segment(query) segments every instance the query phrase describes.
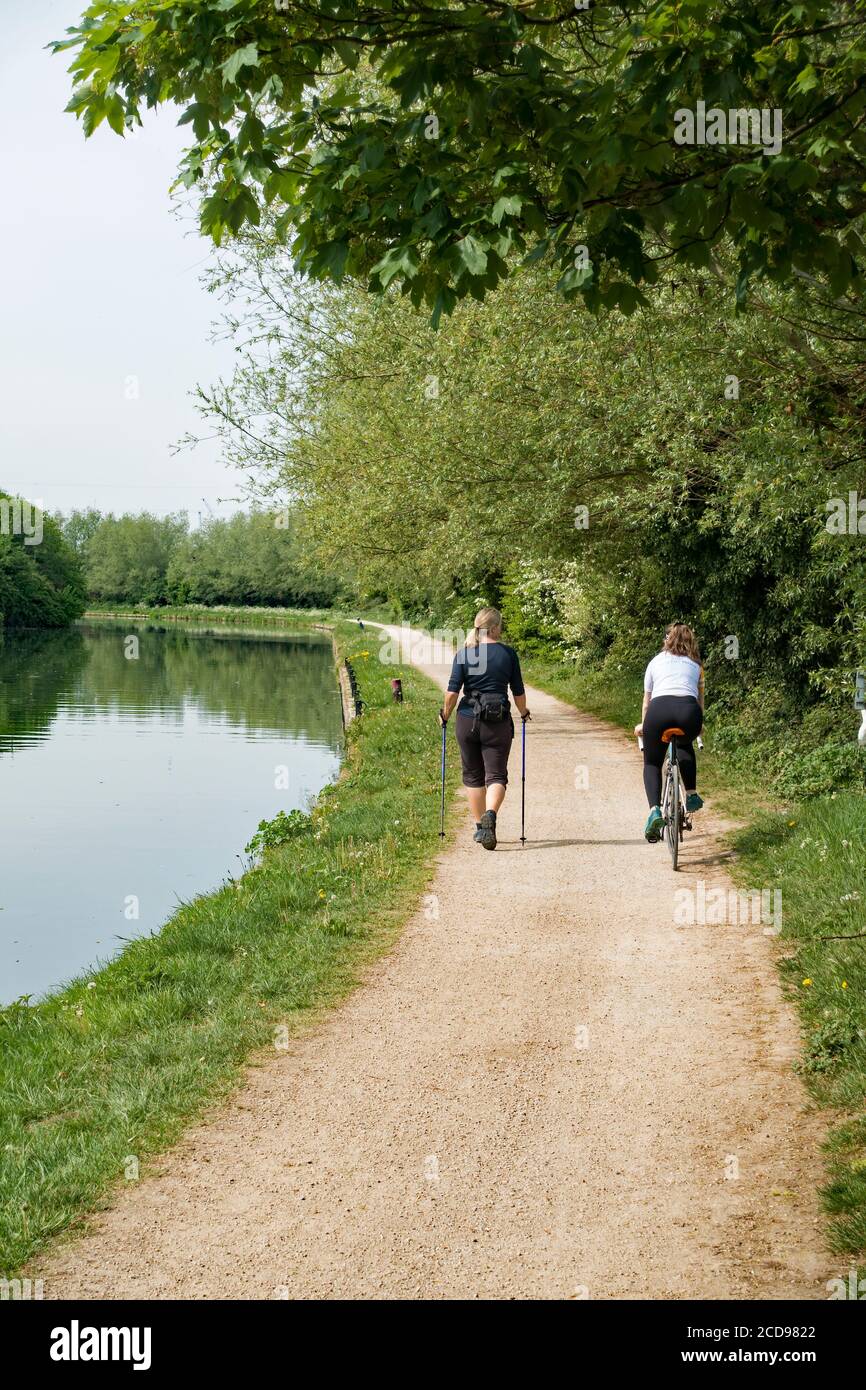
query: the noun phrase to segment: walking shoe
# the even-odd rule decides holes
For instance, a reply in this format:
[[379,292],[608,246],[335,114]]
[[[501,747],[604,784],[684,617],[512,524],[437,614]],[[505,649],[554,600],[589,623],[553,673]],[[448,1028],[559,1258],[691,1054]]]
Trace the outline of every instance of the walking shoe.
[[476,827],[475,832],[473,838],[475,842],[482,843],[482,827],[480,822],[476,823]]
[[496,833],[496,812],[488,810],[484,814],[482,818],[480,831],[478,833],[479,840],[485,849],[490,850],[494,850],[497,844]]
[[704,803],[697,791],[688,793],[686,803],[686,811],[690,814],[702,808]]
[[661,837],[664,824],[664,819],[661,813],[660,807],[656,806],[651,810],[645,826],[644,834],[648,842],[653,843],[658,842]]

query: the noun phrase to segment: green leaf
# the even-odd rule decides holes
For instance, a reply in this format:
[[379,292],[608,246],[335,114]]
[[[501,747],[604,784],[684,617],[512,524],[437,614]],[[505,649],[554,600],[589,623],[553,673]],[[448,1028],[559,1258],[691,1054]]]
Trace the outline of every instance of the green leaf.
[[125,112],[123,104],[120,98],[116,96],[107,104],[106,111],[106,116],[110,127],[116,134],[123,135],[125,131]]
[[104,98],[100,94],[92,93],[84,110],[82,122],[85,137],[89,138],[106,117],[106,106]]
[[810,64],[803,68],[791,85],[791,92],[807,93],[815,88],[819,85],[819,77],[814,67]]
[[437,234],[449,221],[449,215],[447,207],[444,203],[438,202],[424,216],[420,218],[417,224],[430,239],[435,239]]
[[373,268],[371,273],[373,277],[378,277],[378,282],[384,290],[398,274],[404,274],[411,278],[417,272],[418,264],[418,259],[414,249],[408,246],[391,247]]
[[698,241],[680,248],[680,255],[687,263],[697,267],[706,267],[710,262],[709,247],[705,241]]
[[343,63],[352,70],[357,68],[360,56],[360,52],[358,46],[349,41],[341,40],[335,40],[333,46],[335,51]]
[[613,281],[605,290],[603,294],[604,303],[610,307],[616,306],[624,315],[629,316],[640,306],[647,303],[638,288],[634,285],[624,281]]
[[502,196],[494,204],[491,215],[491,219],[495,225],[499,226],[506,215],[513,216],[519,215],[522,207],[522,200],[518,195]]
[[594,268],[590,265],[582,268],[571,268],[562,275],[557,283],[556,288],[559,292],[566,296],[580,289],[594,277]]
[[541,261],[548,253],[550,249],[550,238],[543,238],[523,260],[523,264],[527,266],[535,264]]
[[277,196],[285,203],[290,204],[295,202],[301,182],[300,176],[287,170],[276,170],[267,178],[264,189],[266,203],[271,204]]
[[453,289],[444,285],[437,294],[431,316],[431,325],[434,329],[438,328],[443,312],[447,316],[451,314],[457,303],[457,297]]
[[465,235],[457,244],[457,249],[460,259],[469,275],[483,275],[487,267],[487,252],[478,240],[470,235]]
[[360,163],[361,169],[366,172],[379,168],[383,163],[385,156],[385,145],[381,139],[372,139],[365,144],[362,153]]
[[221,194],[214,194],[205,199],[202,205],[200,216],[200,224],[203,234],[211,236],[218,246],[221,241],[222,229],[225,223],[229,208]]
[[310,273],[318,278],[328,275],[338,283],[342,280],[349,249],[348,243],[344,241],[334,241],[320,248],[314,257],[310,267]]
[[211,126],[211,108],[201,102],[194,102],[186,109],[178,121],[179,126],[192,123],[196,138],[200,141],[206,139]]
[[260,66],[260,60],[256,43],[251,43],[233,53],[222,65],[223,81],[224,85],[235,83],[240,69],[246,66]]

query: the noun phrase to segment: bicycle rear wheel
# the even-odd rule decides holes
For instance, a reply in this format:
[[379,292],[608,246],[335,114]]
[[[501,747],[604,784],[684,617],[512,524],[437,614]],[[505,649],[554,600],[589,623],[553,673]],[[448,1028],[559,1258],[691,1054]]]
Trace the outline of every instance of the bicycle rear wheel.
[[678,869],[678,855],[680,843],[682,836],[682,799],[680,787],[680,770],[675,755],[671,760],[669,769],[668,788],[670,800],[665,825],[665,832],[674,871]]

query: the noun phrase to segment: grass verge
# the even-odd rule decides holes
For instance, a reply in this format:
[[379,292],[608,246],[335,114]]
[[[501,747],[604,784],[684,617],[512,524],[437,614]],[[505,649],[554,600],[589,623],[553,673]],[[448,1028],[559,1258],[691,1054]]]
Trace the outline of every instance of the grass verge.
[[778,888],[782,894],[784,952],[779,961],[784,991],[798,1005],[803,1037],[803,1053],[797,1068],[818,1104],[833,1108],[840,1116],[828,1134],[827,1147],[830,1181],[821,1194],[829,1217],[829,1241],[834,1252],[858,1257],[866,1250],[866,920],[866,800],[859,792],[845,791],[772,812],[763,811],[747,826],[731,836],[737,855],[735,871],[741,881]]
[[335,620],[335,612],[331,610],[310,608],[250,607],[192,605],[152,607],[144,605],[122,605],[103,604],[88,606],[83,618],[123,618],[134,620],[189,622],[206,625],[236,624],[247,627],[272,625],[290,627],[295,630],[302,627],[329,624]]
[[[735,852],[732,875],[740,887],[780,889],[782,896],[782,929],[779,965],[784,993],[798,1006],[804,1049],[796,1067],[817,1104],[837,1112],[826,1142],[830,1180],[821,1195],[828,1218],[830,1247],[838,1254],[861,1259],[866,1248],[866,797],[857,790],[846,790],[783,805],[768,800],[767,788],[754,770],[762,759],[750,760],[738,746],[735,756],[713,750],[713,724],[710,710],[706,749],[700,759],[700,787],[714,795],[721,809],[749,822],[729,836]],[[584,672],[565,662],[530,657],[522,661],[525,679],[572,705],[630,731],[641,715],[642,681],[639,673]]]
[[[366,707],[363,717],[349,727],[343,777],[321,793],[310,819],[291,817],[291,838],[265,852],[261,863],[239,879],[180,908],[159,934],[132,943],[106,967],[32,1007],[21,1003],[0,1011],[0,1274],[9,1277],[51,1239],[102,1204],[112,1186],[171,1143],[188,1122],[237,1086],[244,1064],[257,1049],[278,1046],[316,1012],[338,1001],[358,980],[365,964],[388,947],[427,880],[438,842],[439,739],[434,717],[440,698],[435,685],[411,668],[388,667],[378,661],[378,643],[349,624],[336,623],[337,646],[353,663]],[[405,704],[392,705],[389,679],[402,677]]]

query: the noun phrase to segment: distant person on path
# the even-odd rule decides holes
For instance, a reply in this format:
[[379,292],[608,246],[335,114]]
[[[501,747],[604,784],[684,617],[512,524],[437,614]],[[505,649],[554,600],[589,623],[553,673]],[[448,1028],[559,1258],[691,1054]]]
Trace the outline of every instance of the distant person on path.
[[529,718],[519,660],[515,650],[501,642],[502,618],[497,608],[485,607],[475,616],[473,632],[455,656],[443,706],[438,716],[443,728],[457,704],[456,734],[461,756],[463,780],[475,826],[474,840],[489,850],[495,850],[497,813],[505,797],[508,779],[507,765],[514,734],[514,725],[508,698],[509,686],[523,721]]
[[635,734],[643,738],[644,782],[650,813],[644,831],[647,840],[654,843],[660,839],[664,823],[660,807],[663,760],[667,750],[660,737],[667,728],[681,728],[686,737],[678,741],[679,764],[687,797],[687,811],[692,814],[704,805],[696,789],[697,768],[693,741],[702,731],[704,706],[704,677],[697,640],[691,628],[684,623],[674,622],[667,627],[662,649],[650,662],[645,671],[642,722],[635,726]]

